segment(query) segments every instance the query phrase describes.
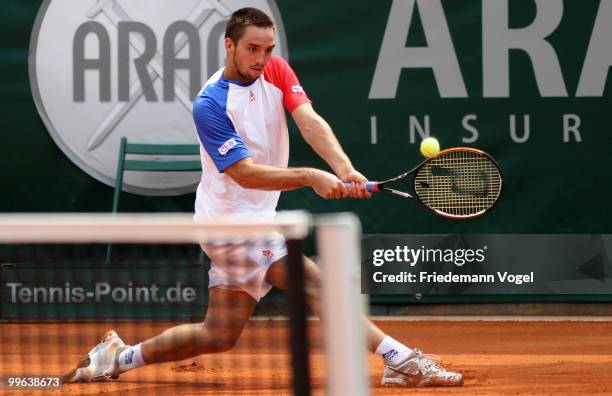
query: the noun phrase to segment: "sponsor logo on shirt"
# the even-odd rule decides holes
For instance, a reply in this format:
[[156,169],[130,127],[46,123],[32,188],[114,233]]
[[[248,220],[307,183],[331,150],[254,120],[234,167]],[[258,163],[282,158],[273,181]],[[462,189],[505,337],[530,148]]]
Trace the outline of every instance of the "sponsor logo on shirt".
[[253,91],[249,91],[249,102],[254,102],[256,98],[255,97],[255,93],[254,95]]
[[228,151],[229,151],[238,144],[236,140],[233,138],[228,139],[223,145],[218,148],[219,153],[222,155],[226,155]]
[[269,250],[263,250],[262,253],[263,256],[269,260],[271,260],[273,256],[273,253]]
[[295,93],[302,93],[304,92],[302,86],[292,86],[292,92]]

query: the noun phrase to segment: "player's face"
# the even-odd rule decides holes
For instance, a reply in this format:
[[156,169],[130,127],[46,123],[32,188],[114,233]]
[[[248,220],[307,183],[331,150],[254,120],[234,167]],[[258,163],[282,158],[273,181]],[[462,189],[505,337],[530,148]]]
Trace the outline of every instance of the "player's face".
[[228,58],[232,63],[232,70],[243,82],[247,82],[255,80],[263,73],[263,69],[271,57],[275,42],[274,27],[264,28],[253,26],[248,26],[245,30],[243,37],[239,39],[237,43],[232,42],[230,38],[226,38],[226,47],[228,51]]

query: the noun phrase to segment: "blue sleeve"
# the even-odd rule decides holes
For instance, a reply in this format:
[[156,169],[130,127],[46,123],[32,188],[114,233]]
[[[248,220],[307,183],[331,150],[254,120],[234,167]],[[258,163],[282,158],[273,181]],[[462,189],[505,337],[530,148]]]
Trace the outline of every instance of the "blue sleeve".
[[200,140],[206,151],[213,161],[220,173],[243,158],[249,157],[249,152],[229,118],[219,105],[210,98],[206,97],[200,97],[194,102],[193,109],[193,117]]

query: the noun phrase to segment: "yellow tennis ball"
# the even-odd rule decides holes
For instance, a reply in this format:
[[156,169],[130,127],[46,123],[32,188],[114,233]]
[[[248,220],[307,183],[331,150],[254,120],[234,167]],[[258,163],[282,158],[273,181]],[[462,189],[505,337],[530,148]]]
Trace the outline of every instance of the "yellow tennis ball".
[[428,137],[421,142],[420,149],[420,151],[424,157],[432,157],[438,154],[440,150],[440,146],[438,140],[432,137]]

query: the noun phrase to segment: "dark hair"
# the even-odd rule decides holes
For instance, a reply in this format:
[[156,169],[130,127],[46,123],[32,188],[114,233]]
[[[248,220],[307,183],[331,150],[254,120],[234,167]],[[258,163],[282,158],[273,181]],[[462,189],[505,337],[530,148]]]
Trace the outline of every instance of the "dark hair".
[[264,27],[262,28],[274,27],[274,23],[269,16],[259,9],[247,7],[235,11],[230,17],[226,26],[225,38],[229,37],[236,44],[244,34],[245,28],[249,26]]

